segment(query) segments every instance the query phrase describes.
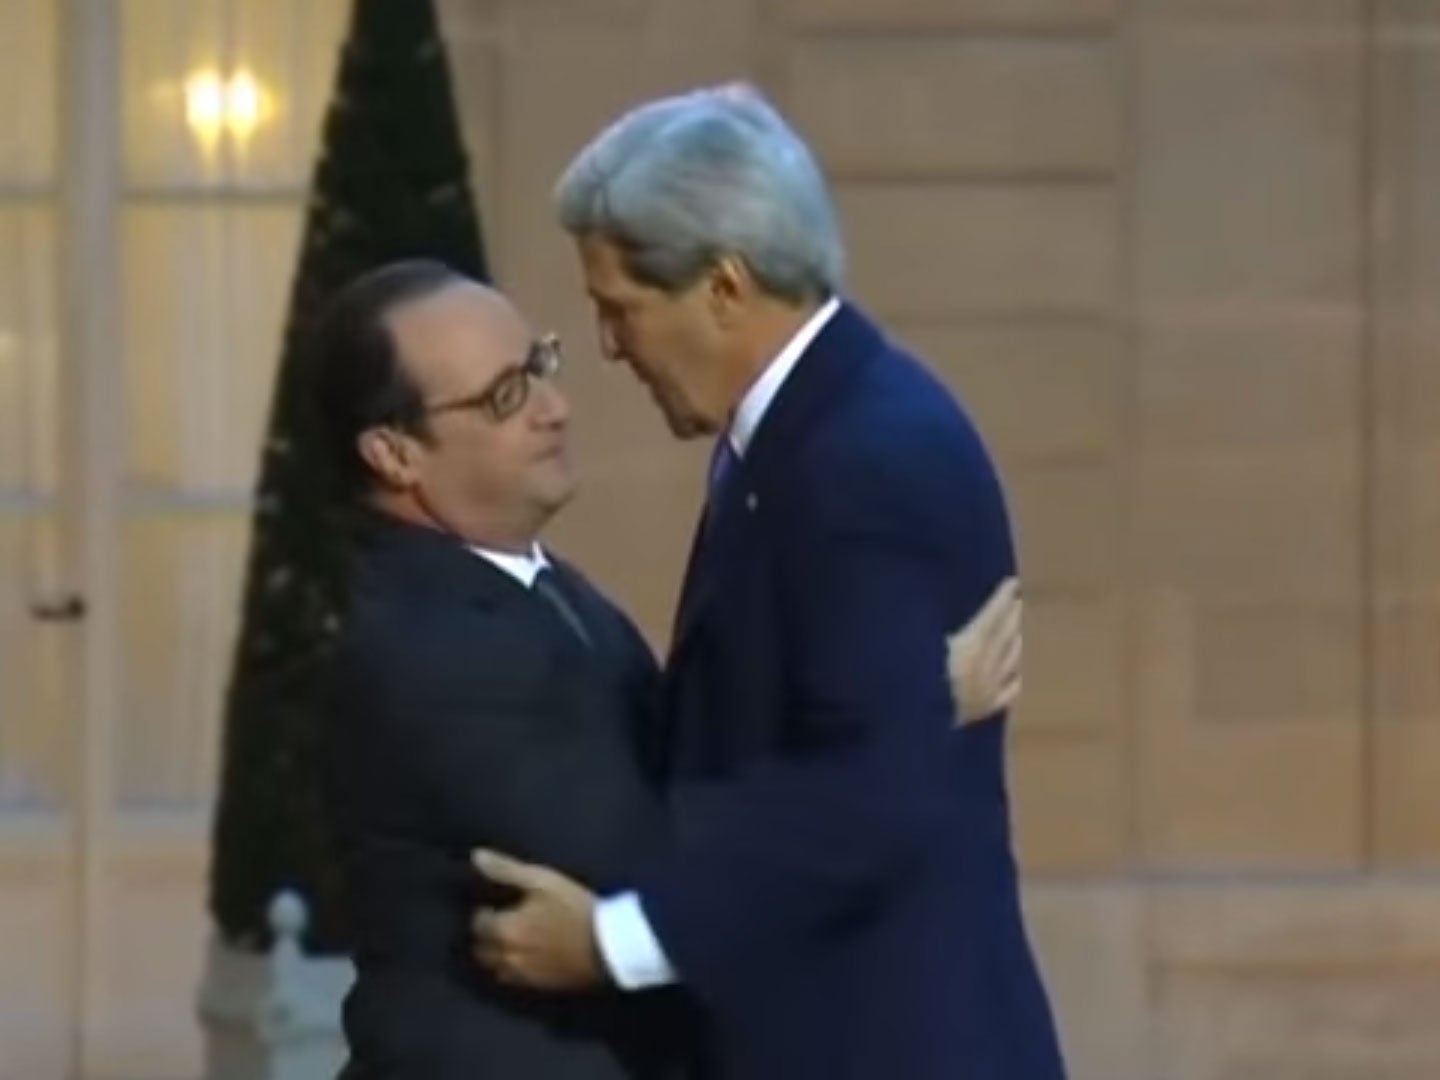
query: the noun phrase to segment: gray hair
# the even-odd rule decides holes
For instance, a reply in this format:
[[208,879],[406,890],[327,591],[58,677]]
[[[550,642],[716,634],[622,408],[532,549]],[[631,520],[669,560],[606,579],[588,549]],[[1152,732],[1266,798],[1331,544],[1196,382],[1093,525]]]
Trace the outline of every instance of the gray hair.
[[745,84],[729,84],[652,101],[622,116],[580,152],[557,183],[555,197],[561,225],[573,235],[596,234],[616,244],[623,253],[627,271],[637,280],[672,293],[690,286],[721,256],[739,257],[766,293],[797,303],[841,291],[845,257],[837,217],[823,174],[807,146],[757,90]]

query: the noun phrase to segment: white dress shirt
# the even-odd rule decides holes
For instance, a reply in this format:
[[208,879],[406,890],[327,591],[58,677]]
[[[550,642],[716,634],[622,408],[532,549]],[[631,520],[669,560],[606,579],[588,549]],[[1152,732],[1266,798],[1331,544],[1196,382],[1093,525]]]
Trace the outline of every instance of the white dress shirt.
[[538,543],[532,543],[530,554],[517,554],[502,552],[474,545],[470,546],[470,550],[488,561],[517,580],[528,589],[532,587],[536,578],[541,570],[549,566],[549,562]]
[[[648,922],[639,893],[628,891],[599,901],[594,908],[594,931],[599,951],[615,984],[625,990],[639,990],[676,982],[679,977]],[[746,392],[733,415],[726,436],[737,459],[743,458],[768,408],[802,355],[840,306],[839,298],[831,298],[797,331]]]

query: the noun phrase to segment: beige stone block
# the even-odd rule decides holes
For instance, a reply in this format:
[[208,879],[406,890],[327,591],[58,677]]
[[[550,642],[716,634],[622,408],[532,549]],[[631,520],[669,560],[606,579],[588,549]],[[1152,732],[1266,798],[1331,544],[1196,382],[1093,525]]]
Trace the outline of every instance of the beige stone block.
[[1230,453],[1314,447],[1328,454],[1338,447],[1358,447],[1362,422],[1360,318],[1358,313],[1294,321],[1266,315],[1241,320],[1153,318],[1142,326],[1138,369],[1141,444],[1159,454],[1201,453],[1214,448]]
[[1069,1074],[1075,1080],[1153,1080],[1159,1075],[1151,1065],[1152,1026],[1150,1012],[1145,896],[1143,887],[1131,884],[1055,884],[1042,879],[1027,883],[1024,894],[1027,925],[1058,1023]]
[[1170,1080],[1411,1080],[1433,1077],[1440,1054],[1431,1019],[1440,1001],[1440,974],[1425,969],[1416,974],[1402,969],[1393,972],[1357,973],[1334,976],[1290,976],[1285,973],[1239,979],[1203,974],[1180,974],[1166,981],[1164,1000],[1167,1067],[1162,1074]]
[[1440,863],[1440,732],[1440,601],[1413,588],[1389,601],[1376,604],[1374,627],[1374,713],[1371,732],[1374,763],[1370,793],[1374,816],[1375,858],[1382,866],[1432,869]]
[[1401,587],[1394,594],[1372,598],[1372,614],[1374,622],[1374,708],[1377,720],[1383,723],[1440,723],[1440,638],[1440,599],[1425,597],[1420,590]]
[[1121,579],[1126,537],[1126,518],[1122,512],[1124,495],[1120,477],[1111,465],[1019,466],[1007,475],[1019,553],[1020,571],[1029,589],[1096,593],[1109,589]]
[[[743,51],[750,48],[763,48],[777,43],[767,21],[771,0],[726,0],[723,4],[709,0],[650,0],[647,15],[647,33],[653,38],[688,53],[707,46],[725,51]],[[736,78],[738,72],[728,75],[715,78]]]
[[1428,4],[1430,22],[1424,25],[1418,7],[1385,3],[1381,8],[1380,46],[1376,56],[1374,162],[1377,199],[1374,232],[1376,378],[1374,388],[1380,457],[1379,506],[1382,523],[1378,544],[1387,554],[1380,573],[1418,584],[1440,582],[1440,548],[1434,543],[1436,474],[1432,470],[1440,455],[1440,366],[1434,359],[1440,352],[1440,209],[1434,196],[1440,177],[1440,8]]
[[966,313],[1108,313],[1116,303],[1119,271],[1117,205],[1114,191],[1101,185],[980,187],[964,185],[841,184],[838,193],[839,210],[848,232],[854,296],[891,319],[952,317]]
[[1119,331],[1103,324],[1082,322],[899,326],[893,329],[897,337],[932,366],[962,402],[995,453],[1007,467],[1047,461],[1105,458],[1126,446],[1125,408],[1130,392],[1130,359]]
[[1015,737],[1010,748],[1010,787],[1018,856],[1028,873],[1057,873],[1105,872],[1125,863],[1130,853],[1132,792],[1121,738],[1060,735],[1040,735]]
[[1361,588],[1362,508],[1358,448],[1341,444],[1323,451],[1318,448],[1288,453],[1215,452],[1208,456],[1142,460],[1138,471],[1137,520],[1140,576],[1152,586],[1190,590],[1212,602],[1222,600],[1354,603]]
[[1362,714],[1362,668],[1365,629],[1359,604],[1346,607],[1287,607],[1244,604],[1212,605],[1201,600],[1194,605],[1194,693],[1193,722],[1198,725],[1343,725],[1358,723]]
[[[452,34],[447,23],[445,32],[452,79],[453,94],[463,142],[469,161],[469,175],[473,196],[480,215],[482,236],[488,258],[494,258],[491,227],[501,214],[498,158],[503,80],[502,52],[494,37],[476,31]],[[441,12],[463,6],[453,2]]]
[[546,542],[577,565],[634,619],[657,653],[663,653],[668,643],[675,608],[703,492],[707,450],[698,445],[638,441],[632,452],[591,459],[587,464],[582,494],[547,531]]
[[1440,367],[1433,359],[1440,354],[1440,286],[1433,301],[1417,292],[1403,301],[1405,308],[1382,305],[1377,308],[1373,352],[1373,418],[1378,438],[1385,441],[1384,450],[1401,460],[1416,447],[1423,451],[1440,443]]
[[1137,0],[1133,8],[1136,17],[1145,22],[1160,22],[1170,25],[1217,27],[1247,33],[1259,31],[1311,31],[1360,33],[1364,28],[1365,0]]
[[435,6],[447,48],[453,55],[458,50],[463,51],[477,40],[489,43],[501,36],[508,0],[437,0]]
[[1198,714],[1197,620],[1194,606],[1178,593],[1154,592],[1147,597],[1138,622],[1138,749],[1140,824],[1146,861],[1153,867],[1177,870],[1211,870],[1219,868],[1261,868],[1291,870],[1352,869],[1362,860],[1365,827],[1361,717],[1311,719],[1303,723],[1206,724]]
[[1013,716],[1020,731],[1033,734],[1064,733],[1070,737],[1086,732],[1123,736],[1128,727],[1129,698],[1128,626],[1122,599],[1118,596],[1081,597],[1049,594],[1043,589],[1027,589],[1024,618],[1024,691]]
[[1163,1060],[1160,1075],[1178,1080],[1248,1080],[1259,1077],[1293,1080],[1414,1080],[1432,1075],[1440,1056],[1440,1034],[1432,1019],[1440,1002],[1440,938],[1433,912],[1438,898],[1434,884],[1331,883],[1288,887],[1235,884],[1224,887],[1166,890],[1151,901],[1151,926]]
[[1440,5],[1430,5],[1432,22],[1426,27],[1401,21],[1382,23],[1375,55],[1373,161],[1377,200],[1374,224],[1375,287],[1383,315],[1413,319],[1433,332],[1440,295],[1440,212],[1432,195],[1440,181],[1440,13]]
[[559,31],[570,33],[577,31],[597,30],[606,32],[623,29],[636,36],[643,30],[654,6],[650,0],[481,0],[484,7],[498,10],[508,34]]
[[1404,29],[1432,29],[1440,24],[1440,8],[1430,0],[1378,0],[1376,7],[1376,14],[1383,27],[1392,27]]
[[792,24],[813,28],[866,28],[1005,27],[1042,29],[1103,27],[1117,19],[1120,0],[781,0],[783,17]]
[[1387,598],[1405,594],[1435,597],[1440,594],[1440,545],[1435,544],[1440,528],[1440,438],[1398,446],[1381,439],[1381,449],[1371,482],[1374,487],[1374,515],[1371,525],[1376,586]]
[[1359,189],[1361,50],[1347,39],[1246,35],[1190,36],[1156,32],[1140,34],[1136,129],[1137,267],[1140,295],[1148,303],[1352,305],[1358,297],[1363,240]]
[[1440,887],[1435,881],[1358,878],[1297,878],[1288,882],[1229,879],[1207,882],[1169,884],[1152,888],[1149,903],[1149,941],[1154,960],[1175,970],[1205,968],[1243,973],[1282,969],[1339,970],[1440,961],[1440,923],[1434,918]]
[[983,174],[1071,172],[1108,174],[1115,169],[1120,111],[1118,79],[1113,46],[1107,39],[1040,38],[1002,41],[931,35],[908,38],[818,38],[792,46],[785,76],[787,109],[832,173],[873,177],[908,177],[952,173]]
[[[1375,861],[1386,868],[1435,870],[1440,864],[1440,744],[1440,707],[1433,707],[1424,722],[1380,722],[1374,726],[1375,772],[1371,792],[1375,825]],[[1432,670],[1439,652],[1430,654]]]

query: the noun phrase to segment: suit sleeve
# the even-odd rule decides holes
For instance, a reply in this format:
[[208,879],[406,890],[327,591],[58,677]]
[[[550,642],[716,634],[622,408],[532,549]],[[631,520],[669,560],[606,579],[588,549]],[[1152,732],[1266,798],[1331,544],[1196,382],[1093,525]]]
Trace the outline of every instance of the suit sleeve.
[[946,548],[923,500],[908,494],[906,478],[883,470],[851,469],[845,494],[820,484],[808,505],[794,506],[779,541],[778,600],[785,652],[790,750],[725,783],[680,789],[674,802],[677,839],[672,856],[639,885],[642,906],[683,981],[711,1000],[729,990],[743,993],[744,975],[781,944],[858,915],[924,870],[926,852],[942,842],[956,809],[955,793],[946,787],[953,707],[944,675],[948,565],[962,554]]

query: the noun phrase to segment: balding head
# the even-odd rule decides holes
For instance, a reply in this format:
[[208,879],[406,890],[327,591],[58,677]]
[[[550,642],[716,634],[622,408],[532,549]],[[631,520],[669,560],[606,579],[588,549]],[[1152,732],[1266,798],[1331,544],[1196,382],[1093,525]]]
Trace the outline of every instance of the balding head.
[[358,435],[367,428],[385,422],[407,430],[423,431],[424,419],[420,394],[401,363],[389,324],[390,314],[404,305],[467,282],[467,278],[443,263],[431,260],[409,260],[390,263],[355,278],[334,294],[320,318],[313,344],[317,412],[324,428],[329,458],[344,497],[355,498],[371,486],[372,476],[355,449]]

